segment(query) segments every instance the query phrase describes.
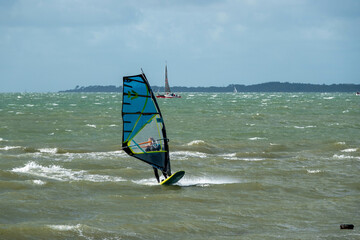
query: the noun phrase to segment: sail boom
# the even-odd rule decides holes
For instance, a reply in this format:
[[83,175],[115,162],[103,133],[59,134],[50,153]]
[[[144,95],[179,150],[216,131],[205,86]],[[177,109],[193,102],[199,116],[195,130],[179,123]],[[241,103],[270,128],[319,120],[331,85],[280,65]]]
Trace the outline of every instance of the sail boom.
[[156,113],[149,113],[135,112],[125,112],[122,114],[133,114],[146,115],[150,115],[159,114],[155,112]]

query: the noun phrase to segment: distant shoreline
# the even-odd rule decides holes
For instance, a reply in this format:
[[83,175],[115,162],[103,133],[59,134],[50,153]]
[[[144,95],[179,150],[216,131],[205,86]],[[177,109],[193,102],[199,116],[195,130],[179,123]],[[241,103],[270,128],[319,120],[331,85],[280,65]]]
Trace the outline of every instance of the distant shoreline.
[[[172,92],[234,92],[235,88],[239,92],[355,92],[353,93],[360,91],[360,84],[334,84],[328,85],[297,83],[291,83],[287,82],[283,83],[279,82],[269,82],[266,83],[250,85],[232,84],[225,87],[218,87],[214,86],[206,87],[189,87],[175,86],[171,87]],[[122,86],[117,87],[113,85],[105,86],[94,85],[85,87],[83,86],[77,86],[73,89],[61,91],[58,92],[122,92]],[[153,92],[164,92],[164,87],[152,86]]]

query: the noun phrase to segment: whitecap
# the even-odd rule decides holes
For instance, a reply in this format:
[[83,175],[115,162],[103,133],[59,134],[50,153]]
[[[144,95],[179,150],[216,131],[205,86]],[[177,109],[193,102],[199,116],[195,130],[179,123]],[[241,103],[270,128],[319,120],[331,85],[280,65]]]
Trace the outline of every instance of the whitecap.
[[186,145],[191,146],[200,144],[204,144],[206,142],[202,140],[194,140],[192,141]]
[[231,157],[227,158],[225,157],[224,159],[232,160],[243,161],[250,161],[248,162],[255,161],[263,161],[267,159],[262,158],[245,158]]
[[153,178],[149,178],[149,179],[133,180],[132,181],[133,183],[141,185],[152,186],[159,185],[159,183]]
[[98,152],[80,153],[66,153],[62,155],[67,157],[67,161],[71,161],[75,158],[86,159],[95,159],[100,160],[106,158],[126,157],[128,157],[129,156],[122,150],[121,151],[103,152]]
[[175,151],[177,152],[172,152],[170,153],[171,157],[173,157],[178,160],[190,158],[189,157],[197,158],[195,157],[202,158],[206,158],[208,154],[200,152],[183,151]]
[[9,150],[21,148],[21,146],[6,146],[1,148],[0,149],[1,150],[8,151]]
[[359,149],[355,148],[351,148],[347,149],[341,150],[341,152],[355,152]]
[[340,155],[336,154],[332,156],[337,159],[359,159],[360,161],[360,157],[350,156],[344,155]]
[[268,138],[254,137],[253,138],[250,138],[248,139],[252,141],[257,140],[264,140]]
[[32,182],[37,185],[43,185],[47,183],[41,180],[33,180]]
[[42,153],[48,153],[55,154],[59,151],[58,150],[57,148],[42,148],[38,150]]
[[76,224],[78,225],[48,225],[48,227],[54,230],[63,231],[68,231],[79,230],[81,226],[81,224]]
[[226,154],[221,154],[218,156],[225,157],[235,157],[236,155],[236,153],[228,153]]
[[299,126],[294,126],[294,128],[301,129],[310,128],[314,128],[317,126],[308,125],[310,126],[303,126],[305,127]]
[[121,177],[114,177],[105,175],[89,174],[83,170],[76,171],[69,169],[63,168],[57,165],[45,166],[40,165],[32,161],[27,163],[24,167],[14,168],[11,170],[12,172],[29,174],[36,176],[43,177],[60,181],[79,181],[102,182],[115,182],[124,181]]
[[218,156],[222,157],[227,160],[231,160],[244,161],[263,161],[267,159],[264,158],[260,158],[252,157],[254,158],[249,157],[245,158],[247,157],[238,157],[237,158],[236,153],[230,153],[226,154],[222,154],[218,155]]
[[320,170],[307,170],[308,173],[319,173],[323,171]]
[[96,125],[92,124],[86,124],[86,126],[94,128],[96,128]]

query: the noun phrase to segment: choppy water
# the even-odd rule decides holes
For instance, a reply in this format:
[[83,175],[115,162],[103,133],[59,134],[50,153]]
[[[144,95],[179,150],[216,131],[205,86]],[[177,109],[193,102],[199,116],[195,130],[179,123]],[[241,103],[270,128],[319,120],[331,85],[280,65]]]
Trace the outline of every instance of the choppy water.
[[[159,103],[163,113],[170,140],[172,171],[185,170],[186,174],[176,187],[158,186],[151,168],[144,163],[129,157],[121,150],[121,94],[37,94],[27,93],[23,94],[0,94],[0,239],[360,239],[360,97],[350,94],[337,93],[327,94],[278,93],[270,94],[249,93],[227,94],[183,94],[183,99],[160,99]],[[355,225],[355,230],[340,230],[341,223],[351,223]]]

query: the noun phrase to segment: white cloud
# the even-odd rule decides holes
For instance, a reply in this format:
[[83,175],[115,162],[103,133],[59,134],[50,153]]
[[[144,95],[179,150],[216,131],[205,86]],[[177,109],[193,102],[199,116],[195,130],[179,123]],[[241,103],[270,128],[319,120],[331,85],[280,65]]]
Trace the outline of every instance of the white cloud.
[[[350,76],[348,81],[358,81],[360,73],[353,63],[360,61],[358,52],[360,39],[360,0],[340,2],[331,0],[322,1],[299,0],[255,0],[239,1],[235,0],[213,1],[199,0],[195,1],[99,0],[31,0],[0,1],[0,78],[9,88],[29,84],[28,91],[39,89],[44,85],[39,79],[44,78],[61,81],[72,86],[79,85],[104,84],[104,79],[118,85],[119,78],[113,77],[122,74],[130,74],[141,66],[150,70],[159,81],[154,84],[162,84],[164,62],[168,60],[173,85],[219,85],[219,76],[228,81],[222,84],[239,83],[245,84],[275,80],[294,81],[298,80],[316,81],[306,74],[313,71],[315,75],[334,82],[343,81],[337,76]],[[241,67],[242,77],[234,79],[230,70]],[[319,70],[319,62],[326,62],[328,71]],[[323,59],[336,59],[331,62]]]

